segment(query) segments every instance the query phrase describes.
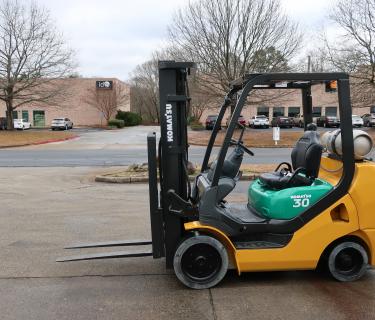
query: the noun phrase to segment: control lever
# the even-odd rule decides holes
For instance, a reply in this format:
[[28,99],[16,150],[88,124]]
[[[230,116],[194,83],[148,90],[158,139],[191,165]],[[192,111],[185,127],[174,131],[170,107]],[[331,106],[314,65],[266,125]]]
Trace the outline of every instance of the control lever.
[[174,203],[178,205],[179,208],[185,208],[193,206],[191,204],[191,203],[185,200],[178,195],[175,191],[176,190],[171,189],[167,191],[167,195],[172,199]]
[[233,146],[237,146],[247,153],[252,156],[254,156],[254,153],[249,149],[245,146],[243,145],[243,141],[238,141],[234,139],[231,139],[230,141],[230,145]]
[[196,207],[192,205],[192,203],[183,199],[172,189],[171,189],[167,191],[167,195],[171,200],[172,204],[169,209],[173,213],[179,216],[190,219],[199,217],[198,216],[198,212]]

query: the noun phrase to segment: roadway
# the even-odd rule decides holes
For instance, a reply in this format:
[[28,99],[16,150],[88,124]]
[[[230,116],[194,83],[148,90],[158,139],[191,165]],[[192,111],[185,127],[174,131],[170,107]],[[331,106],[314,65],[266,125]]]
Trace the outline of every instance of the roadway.
[[[22,150],[10,149],[0,151],[0,167],[58,167],[113,166],[120,166],[129,165],[135,163],[140,163],[147,162],[147,151],[145,147],[143,148],[109,149],[83,150],[45,150],[23,149]],[[290,155],[291,149],[280,148],[276,150],[269,148],[254,148],[255,157],[244,156],[244,163],[275,163],[290,160]],[[205,148],[194,146],[190,148],[189,159],[194,163],[201,163],[204,155]],[[219,148],[215,148],[213,155],[217,154]]]
[[[77,129],[73,130],[79,135],[78,139],[44,145],[16,148],[0,149],[0,167],[79,167],[120,166],[129,165],[135,163],[140,163],[147,162],[147,154],[146,141],[147,133],[151,131],[158,132],[158,127],[141,126],[119,130],[108,131],[102,130],[87,130]],[[243,163],[250,164],[258,164],[262,163],[266,164],[277,163],[284,161],[290,161],[291,148],[252,148],[255,154],[254,158],[245,154]],[[205,147],[195,146],[191,146],[189,150],[189,160],[197,164],[201,164],[205,151]],[[212,158],[217,155],[219,148],[214,148]],[[302,132],[300,128],[286,129],[284,130],[298,130]],[[271,135],[271,129],[267,129]],[[371,156],[375,156],[374,151]],[[250,129],[250,135],[253,129]]]
[[[79,135],[79,139],[43,145],[16,148],[0,149],[0,167],[55,167],[120,166],[129,165],[135,163],[147,162],[147,158],[146,137],[148,132],[152,131],[159,132],[159,127],[141,126],[119,130],[108,131],[100,130],[73,129]],[[244,163],[276,163],[290,160],[291,148],[254,148],[255,157],[244,156]],[[191,146],[189,150],[189,160],[196,164],[201,164],[206,147]],[[213,153],[213,158],[218,152],[219,148],[214,148]],[[302,130],[297,128],[285,130]],[[268,133],[272,134],[270,128]]]

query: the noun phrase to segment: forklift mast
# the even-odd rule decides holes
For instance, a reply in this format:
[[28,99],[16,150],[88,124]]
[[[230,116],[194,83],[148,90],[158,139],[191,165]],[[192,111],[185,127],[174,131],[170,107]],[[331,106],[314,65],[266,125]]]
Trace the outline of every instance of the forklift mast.
[[[182,200],[188,200],[189,195],[187,167],[188,155],[187,120],[189,99],[187,77],[190,72],[190,68],[194,68],[196,64],[188,62],[160,61],[159,66],[160,119],[160,137],[158,149],[158,156],[156,156],[156,133],[149,133],[148,138],[149,189],[152,242],[152,250],[154,258],[166,257],[166,264],[169,269],[173,264],[173,256],[176,248],[182,237],[184,218],[170,212],[172,200],[168,193],[172,189]],[[157,183],[157,169],[159,168],[160,190]]]
[[[173,259],[176,248],[182,239],[183,225],[187,218],[176,213],[172,208],[172,202],[177,199],[177,201],[184,204],[188,202],[190,195],[190,188],[187,171],[188,151],[187,126],[188,105],[189,99],[187,77],[191,68],[195,68],[195,63],[189,62],[159,61],[160,120],[160,138],[157,152],[157,137],[155,132],[149,133],[147,137],[149,182],[149,199],[152,241],[147,239],[111,241],[83,244],[78,244],[65,248],[69,249],[104,248],[117,247],[134,247],[131,251],[124,250],[112,252],[79,255],[57,259],[59,262],[120,258],[143,257],[151,256],[155,258],[166,257],[166,268],[173,268]],[[144,248],[138,251],[134,250],[135,246]],[[159,173],[160,184],[158,186],[158,169]],[[146,247],[152,245],[152,250]]]

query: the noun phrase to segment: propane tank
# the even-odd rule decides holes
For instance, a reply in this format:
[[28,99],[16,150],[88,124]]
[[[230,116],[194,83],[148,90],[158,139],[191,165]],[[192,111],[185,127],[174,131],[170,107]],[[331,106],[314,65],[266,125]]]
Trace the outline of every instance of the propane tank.
[[[365,131],[361,130],[353,130],[354,155],[356,160],[360,160],[364,158],[368,154],[371,152],[373,145],[372,139]],[[332,131],[324,133],[321,138],[321,143],[328,153],[337,155],[342,157],[342,148],[341,129]]]

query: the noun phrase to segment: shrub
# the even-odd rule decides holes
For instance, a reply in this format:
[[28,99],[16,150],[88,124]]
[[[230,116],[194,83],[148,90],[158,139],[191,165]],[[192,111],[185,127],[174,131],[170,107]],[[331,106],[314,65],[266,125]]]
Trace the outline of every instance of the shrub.
[[190,126],[193,131],[197,131],[204,130],[205,128],[202,124],[198,122],[193,122],[195,123],[191,123]]
[[116,115],[116,119],[123,120],[125,126],[135,126],[141,124],[142,120],[141,116],[140,115],[136,113],[118,110],[117,114]]
[[123,128],[124,126],[125,125],[123,120],[116,119],[112,119],[108,121],[108,126],[111,127]]
[[194,116],[188,116],[187,119],[187,123],[188,125],[193,124],[199,122]]

